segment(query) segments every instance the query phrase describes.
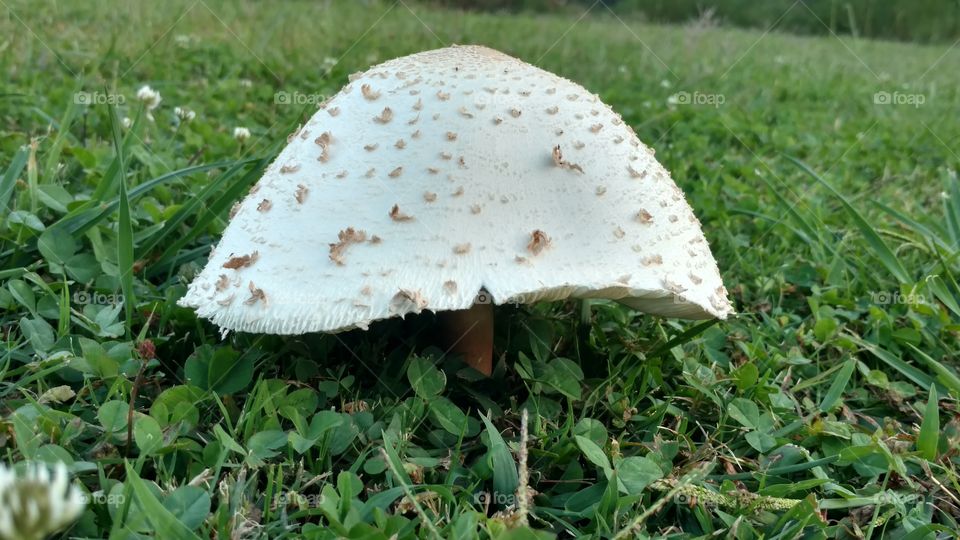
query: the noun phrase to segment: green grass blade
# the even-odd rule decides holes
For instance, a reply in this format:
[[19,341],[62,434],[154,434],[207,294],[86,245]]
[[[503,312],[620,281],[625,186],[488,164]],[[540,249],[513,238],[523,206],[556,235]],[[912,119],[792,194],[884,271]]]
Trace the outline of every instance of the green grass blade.
[[[45,183],[53,183],[55,174],[58,168],[61,158],[62,151],[65,143],[70,134],[69,130],[74,120],[77,108],[77,99],[72,99],[68,101],[67,107],[58,125],[56,126],[57,132],[52,144],[46,154],[46,159],[41,177]],[[78,79],[74,89],[74,96],[82,87],[82,81]]]
[[24,145],[17,152],[13,157],[11,163],[0,180],[0,216],[5,216],[7,213],[7,206],[15,187],[16,181],[26,164],[29,150],[28,146]]
[[934,379],[924,372],[904,361],[888,351],[875,344],[865,341],[857,336],[847,335],[849,339],[891,367],[922,388],[927,388],[934,383]]
[[960,244],[960,184],[955,175],[949,176],[947,190],[949,197],[944,202],[944,215],[946,219],[951,236],[951,246],[954,248]]
[[759,175],[760,179],[765,183],[778,202],[805,234],[800,237],[806,242],[812,243],[816,242],[821,246],[827,248],[832,254],[834,251],[833,246],[828,243],[821,243],[821,239],[816,229],[800,215],[796,208],[797,204],[792,204],[783,197],[778,189],[772,183],[769,179],[762,175]]
[[200,540],[198,536],[178,521],[174,515],[163,506],[151,492],[129,462],[124,462],[128,481],[132,487],[135,495],[140,503],[146,517],[155,530],[157,538],[179,539]]
[[841,202],[847,213],[861,233],[869,246],[887,270],[901,283],[908,283],[912,282],[910,274],[880,236],[847,199],[829,183],[821,177],[806,164],[798,159],[788,155],[787,158],[815,180],[823,185]]
[[960,378],[950,369],[941,363],[931,357],[913,345],[908,344],[908,346],[920,360],[928,366],[936,375],[936,379],[953,393],[956,397],[960,397]]
[[936,459],[940,428],[939,411],[937,393],[935,385],[930,385],[928,400],[924,413],[917,441],[917,446],[921,456],[928,461],[933,461]]
[[821,412],[829,412],[836,406],[847,386],[856,365],[856,360],[850,359],[844,363],[831,384],[820,405]]
[[886,205],[873,200],[874,205],[922,237],[932,242],[946,250],[952,250],[949,240],[944,238],[943,236],[925,225],[909,217]]
[[949,289],[943,279],[939,275],[927,277],[926,283],[928,288],[940,302],[941,302],[957,316],[960,316],[960,307],[954,295]]
[[519,480],[516,464],[505,442],[496,428],[492,423],[489,417],[481,414],[481,419],[485,425],[490,444],[489,454],[492,461],[494,494],[495,498],[512,496],[516,491]]
[[110,117],[116,154],[116,160],[119,164],[120,184],[119,205],[118,242],[118,265],[120,273],[120,282],[125,308],[125,329],[128,340],[132,331],[132,322],[136,301],[134,297],[133,278],[134,253],[132,223],[130,213],[130,206],[127,192],[126,175],[126,168],[124,164],[123,145],[120,130],[119,120],[115,108],[110,107]]

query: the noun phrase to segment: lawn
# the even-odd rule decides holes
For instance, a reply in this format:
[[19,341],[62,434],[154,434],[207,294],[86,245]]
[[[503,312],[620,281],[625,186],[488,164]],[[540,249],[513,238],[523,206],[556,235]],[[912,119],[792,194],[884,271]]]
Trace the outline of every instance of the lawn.
[[[221,0],[95,3],[5,0],[0,28],[0,278],[0,450],[4,462],[64,462],[88,501],[82,516],[62,534],[71,538],[627,538],[722,536],[740,538],[949,538],[960,529],[960,362],[957,354],[960,317],[960,195],[959,48],[718,28],[706,22],[660,27],[621,17],[597,3],[589,13],[506,15],[445,11],[412,2],[226,2]],[[618,111],[670,172],[700,220],[738,314],[724,322],[690,322],[646,316],[605,300],[499,306],[494,377],[481,379],[439,348],[432,315],[378,322],[368,331],[286,337],[232,333],[222,340],[217,328],[176,304],[226,225],[231,204],[243,197],[296,128],[355,73],[387,59],[456,43],[487,45],[580,83]],[[146,84],[163,98],[150,110],[136,96]]]

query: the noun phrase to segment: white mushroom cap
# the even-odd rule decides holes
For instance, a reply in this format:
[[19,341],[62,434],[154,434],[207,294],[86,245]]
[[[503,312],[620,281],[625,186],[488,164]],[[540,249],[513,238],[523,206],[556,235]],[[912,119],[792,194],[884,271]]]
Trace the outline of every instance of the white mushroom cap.
[[365,328],[369,322],[412,312],[468,309],[483,288],[496,304],[575,298],[609,298],[654,315],[699,319],[726,316],[733,311],[700,224],[672,179],[628,125],[596,96],[575,83],[483,46],[455,46],[390,60],[357,76],[290,138],[287,146],[240,205],[208,263],[179,301],[226,330],[285,334]]

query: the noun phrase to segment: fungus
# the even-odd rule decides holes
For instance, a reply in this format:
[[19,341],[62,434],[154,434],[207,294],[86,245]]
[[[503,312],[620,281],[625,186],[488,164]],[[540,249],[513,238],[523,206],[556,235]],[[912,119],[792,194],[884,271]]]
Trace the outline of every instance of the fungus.
[[[458,45],[389,61],[356,77],[359,92],[345,88],[305,124],[320,137],[293,137],[277,158],[286,174],[269,173],[270,194],[295,194],[296,203],[275,206],[261,197],[237,207],[216,248],[179,302],[225,330],[291,335],[365,328],[372,322],[428,309],[436,313],[455,345],[452,350],[480,372],[492,372],[493,306],[522,298],[524,302],[573,298],[606,298],[653,315],[696,319],[725,318],[733,312],[716,263],[683,194],[628,125],[617,119],[607,120],[598,98],[579,85],[491,49]],[[393,119],[396,112],[425,109],[411,84],[442,83],[427,108],[416,132]],[[374,176],[377,170],[411,177],[411,181],[307,182],[334,176],[325,163],[335,164],[336,178]],[[478,94],[496,96],[484,121],[472,121]],[[511,202],[483,206],[481,216],[472,215],[471,205],[488,200]],[[508,76],[534,92],[502,86]],[[580,126],[600,135],[583,144]],[[657,181],[624,181],[624,177],[641,178],[652,170]],[[561,129],[564,133],[566,157],[556,142]],[[656,215],[635,206],[639,200],[647,209],[661,204]],[[366,151],[392,145],[404,152]],[[403,71],[408,79],[378,75]],[[363,231],[383,230],[383,241]],[[459,66],[456,92],[449,81]],[[380,111],[375,121],[356,122]],[[466,184],[473,200],[462,200]]]

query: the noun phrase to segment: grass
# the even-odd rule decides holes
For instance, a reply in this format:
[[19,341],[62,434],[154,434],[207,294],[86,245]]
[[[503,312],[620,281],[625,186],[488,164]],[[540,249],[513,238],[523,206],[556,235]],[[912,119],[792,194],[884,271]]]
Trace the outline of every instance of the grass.
[[[6,462],[64,461],[89,495],[87,510],[65,535],[80,538],[178,538],[641,537],[728,536],[740,538],[946,537],[960,529],[958,328],[960,229],[958,52],[939,47],[689,26],[648,26],[598,10],[580,21],[562,16],[465,14],[400,3],[102,2],[98,4],[9,1],[0,25],[4,90],[0,97],[0,326],[0,449]],[[393,57],[456,42],[488,44],[581,83],[622,113],[682,187],[701,221],[740,315],[720,324],[656,319],[602,301],[500,308],[497,347],[501,357],[492,380],[474,380],[435,345],[430,317],[380,322],[368,332],[290,337],[232,334],[222,341],[214,328],[175,304],[225,225],[229,212],[320,97],[336,92],[349,74]],[[148,116],[134,96],[144,83],[160,91],[163,102]],[[176,121],[176,105],[198,113],[191,122]],[[232,137],[239,125],[253,132],[243,144]],[[529,501],[515,494],[523,482],[532,489]],[[895,103],[875,103],[878,91]],[[277,92],[297,97],[278,104]]]

